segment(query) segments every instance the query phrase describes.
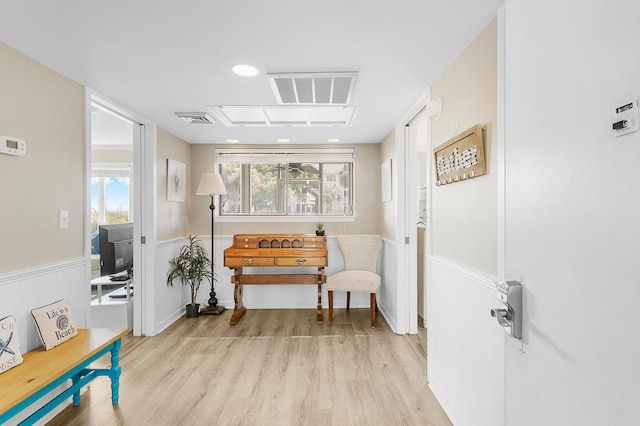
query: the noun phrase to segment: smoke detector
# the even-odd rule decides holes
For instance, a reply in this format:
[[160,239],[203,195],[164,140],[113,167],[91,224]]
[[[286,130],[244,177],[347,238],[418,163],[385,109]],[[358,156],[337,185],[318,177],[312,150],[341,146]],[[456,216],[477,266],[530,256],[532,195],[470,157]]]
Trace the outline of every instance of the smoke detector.
[[215,119],[205,112],[175,112],[176,116],[177,116],[185,121],[190,124],[211,124],[215,123]]

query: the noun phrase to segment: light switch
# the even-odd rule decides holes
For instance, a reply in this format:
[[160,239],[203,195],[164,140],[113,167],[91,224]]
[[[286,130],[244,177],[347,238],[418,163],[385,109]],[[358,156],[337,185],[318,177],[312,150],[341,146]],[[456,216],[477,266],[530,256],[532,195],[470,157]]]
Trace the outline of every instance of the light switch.
[[69,214],[68,210],[59,210],[59,219],[58,228],[61,229],[67,229],[69,226]]

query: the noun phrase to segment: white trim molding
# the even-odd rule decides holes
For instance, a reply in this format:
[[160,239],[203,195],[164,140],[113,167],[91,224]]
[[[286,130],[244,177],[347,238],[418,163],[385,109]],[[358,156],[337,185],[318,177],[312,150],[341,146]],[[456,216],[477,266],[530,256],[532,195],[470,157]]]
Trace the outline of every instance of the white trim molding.
[[81,257],[79,258],[71,259],[56,263],[49,264],[12,272],[4,274],[0,274],[0,286],[14,283],[17,281],[21,281],[46,275],[51,275],[62,271],[81,266],[90,265],[90,258],[85,258]]

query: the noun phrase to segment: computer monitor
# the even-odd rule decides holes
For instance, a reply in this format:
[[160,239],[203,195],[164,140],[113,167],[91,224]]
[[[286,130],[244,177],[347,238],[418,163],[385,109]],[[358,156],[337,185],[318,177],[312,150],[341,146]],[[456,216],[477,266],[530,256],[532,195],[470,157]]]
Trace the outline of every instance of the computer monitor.
[[100,252],[100,276],[115,274],[127,270],[131,273],[133,265],[133,223],[125,223],[123,224],[103,225],[99,226]]

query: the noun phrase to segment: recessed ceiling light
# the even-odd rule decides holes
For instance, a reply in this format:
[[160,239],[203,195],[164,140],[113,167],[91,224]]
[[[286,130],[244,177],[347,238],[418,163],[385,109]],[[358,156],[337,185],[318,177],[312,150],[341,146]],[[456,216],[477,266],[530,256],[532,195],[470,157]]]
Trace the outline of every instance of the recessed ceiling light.
[[247,77],[251,77],[255,76],[259,73],[257,68],[254,67],[250,65],[244,64],[239,64],[234,66],[233,65],[232,69],[234,73],[240,76]]
[[241,142],[237,139],[227,139],[226,142],[229,143],[238,143]]
[[290,142],[290,139],[282,138],[278,139],[277,138],[277,142],[281,143],[285,143]]
[[332,138],[327,140],[329,141],[327,142],[334,143],[340,142],[340,139],[336,138]]

